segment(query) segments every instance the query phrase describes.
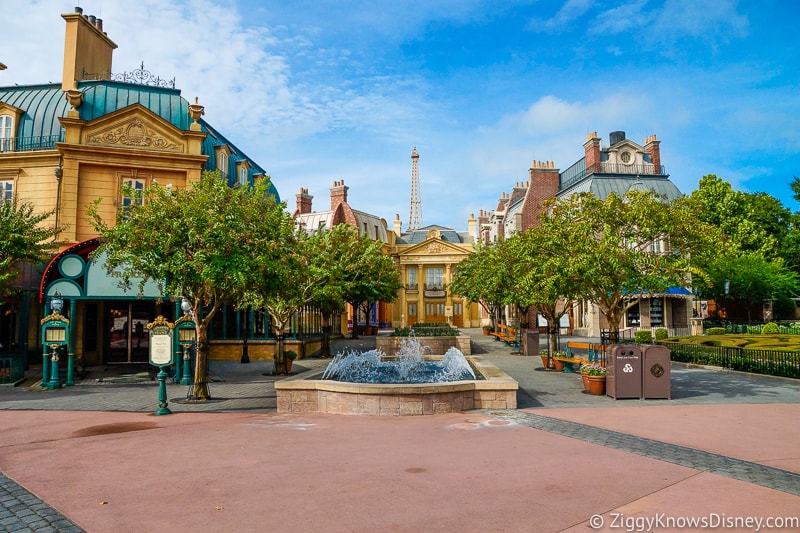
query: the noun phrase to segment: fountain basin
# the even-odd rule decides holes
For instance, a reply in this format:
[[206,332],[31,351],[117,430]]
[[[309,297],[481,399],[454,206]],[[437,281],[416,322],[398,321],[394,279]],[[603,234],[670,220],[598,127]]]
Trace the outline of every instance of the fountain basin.
[[450,413],[474,409],[497,408],[516,408],[517,382],[507,374],[480,356],[467,356],[474,369],[482,375],[483,379],[454,381],[438,383],[404,384],[354,383],[320,379],[323,371],[311,371],[275,383],[278,413],[304,413],[315,412],[350,415],[400,416]]

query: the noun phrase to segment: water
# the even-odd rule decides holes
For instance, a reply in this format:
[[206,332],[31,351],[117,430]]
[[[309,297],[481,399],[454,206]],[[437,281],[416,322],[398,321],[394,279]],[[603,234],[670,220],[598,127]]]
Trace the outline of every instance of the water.
[[352,351],[341,352],[334,357],[323,374],[323,379],[357,383],[387,383],[391,384],[412,383],[436,383],[476,379],[475,373],[462,352],[454,347],[449,349],[441,360],[430,360],[425,358],[427,348],[422,346],[413,336],[402,339],[400,349],[395,357],[389,358],[380,350],[371,350],[363,353]]

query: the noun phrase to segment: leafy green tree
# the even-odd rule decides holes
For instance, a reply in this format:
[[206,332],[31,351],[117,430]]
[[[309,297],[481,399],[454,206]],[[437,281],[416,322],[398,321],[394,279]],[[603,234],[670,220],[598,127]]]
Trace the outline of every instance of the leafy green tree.
[[352,337],[357,339],[357,321],[359,310],[363,310],[368,317],[372,305],[377,301],[392,302],[396,297],[397,293],[402,286],[399,271],[391,257],[382,252],[382,242],[374,241],[364,235],[349,238],[342,250],[342,259],[346,264],[345,276],[342,283],[344,300],[351,305],[354,313],[354,319]]
[[475,252],[457,264],[450,285],[451,292],[465,298],[471,302],[478,303],[485,309],[491,320],[493,328],[495,327],[500,307],[504,301],[509,279],[508,273],[505,269],[497,268],[500,252],[496,244],[484,245],[479,243],[475,247]]
[[581,274],[577,269],[578,264],[562,251],[563,242],[559,233],[550,231],[551,226],[543,225],[531,228],[504,241],[504,246],[509,250],[508,257],[512,269],[510,290],[521,303],[517,305],[534,306],[548,322],[549,345],[551,353],[557,348],[557,334],[561,317],[566,314],[579,290],[581,278]]
[[25,263],[38,264],[57,251],[59,243],[54,240],[63,228],[52,226],[46,228],[43,224],[55,211],[37,212],[34,203],[13,199],[8,201],[0,201],[0,294],[7,292],[19,273],[19,263]]
[[612,343],[617,340],[620,322],[628,306],[637,301],[646,293],[661,293],[671,286],[687,286],[690,273],[700,265],[720,243],[718,237],[712,226],[698,221],[697,204],[683,197],[668,204],[651,191],[630,191],[622,197],[611,193],[604,201],[588,193],[583,193],[550,202],[548,214],[541,219],[542,230],[553,243],[562,243],[560,251],[570,262],[569,272],[578,273],[581,279],[575,295],[594,302],[608,321]]
[[[777,300],[786,296],[796,296],[800,290],[800,278],[797,273],[786,268],[781,259],[770,260],[756,253],[748,253],[740,255],[724,256],[706,266],[707,272],[707,284],[701,288],[703,297],[711,298],[725,306],[733,299],[742,300],[747,310],[748,322],[752,322],[752,309],[761,307],[764,300]],[[727,295],[725,291],[724,280],[728,280],[729,286]]]
[[[95,254],[106,253],[106,268],[120,272],[122,285],[131,288],[133,278],[141,278],[140,291],[148,279],[157,280],[163,295],[173,299],[184,297],[188,300],[197,325],[197,353],[191,397],[202,400],[211,398],[207,385],[208,327],[224,300],[229,299],[239,304],[256,272],[266,276],[271,272],[281,272],[292,249],[293,223],[291,218],[268,191],[268,181],[264,180],[252,188],[231,188],[215,173],[204,173],[199,181],[184,189],[172,191],[156,184],[138,193],[126,185],[122,194],[135,200],[124,209],[120,209],[113,223],[106,221],[100,214],[100,198],[87,209],[92,226],[101,236],[101,244]],[[261,289],[269,292],[283,279],[276,275],[274,280],[261,283]]]

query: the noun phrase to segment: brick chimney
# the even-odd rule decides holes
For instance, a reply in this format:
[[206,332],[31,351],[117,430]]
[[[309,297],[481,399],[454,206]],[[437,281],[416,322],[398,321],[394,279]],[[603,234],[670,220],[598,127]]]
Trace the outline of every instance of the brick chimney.
[[111,72],[113,50],[117,48],[116,44],[108,38],[103,30],[102,20],[93,16],[83,15],[83,9],[77,6],[74,12],[60,15],[66,22],[64,57],[62,81],[62,90],[66,91],[74,88],[75,82],[83,79],[85,74],[101,79],[108,79]]
[[296,196],[296,214],[307,214],[312,212],[312,204],[313,196],[308,194],[308,188],[300,188],[300,192]]
[[522,209],[522,218],[520,232],[539,225],[539,219],[543,204],[547,200],[553,198],[557,195],[559,188],[559,178],[560,172],[552,161],[533,161],[529,173],[529,183]]
[[661,173],[660,150],[660,141],[656,139],[656,135],[650,135],[645,141],[644,151],[650,154],[652,163],[654,166],[656,173]]
[[344,184],[344,180],[339,181],[335,181],[332,188],[330,189],[331,209],[334,212],[338,206],[342,204],[347,204],[347,192],[349,188]]
[[588,135],[584,145],[585,150],[586,170],[587,175],[601,171],[601,152],[600,145],[601,141],[596,132],[593,132]]

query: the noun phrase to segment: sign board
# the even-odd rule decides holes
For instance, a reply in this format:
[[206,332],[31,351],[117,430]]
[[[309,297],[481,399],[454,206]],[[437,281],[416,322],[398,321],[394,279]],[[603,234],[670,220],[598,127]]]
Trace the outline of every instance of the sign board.
[[196,322],[187,314],[175,321],[175,329],[177,332],[177,340],[181,347],[191,347],[196,341]]
[[453,306],[445,306],[444,311],[445,318],[446,317],[452,317],[453,315]]
[[[570,328],[570,320],[568,314],[565,314],[560,317],[559,322],[559,328]],[[548,326],[548,321],[543,315],[539,314],[537,316],[537,327],[544,327]]]
[[154,322],[148,324],[147,327],[150,333],[150,364],[157,366],[167,366],[171,364],[173,360],[172,339],[172,332],[174,325],[166,320],[163,316],[159,315]]
[[58,313],[53,313],[41,321],[42,331],[42,344],[47,346],[60,345],[66,345],[68,342],[68,334],[69,320]]

